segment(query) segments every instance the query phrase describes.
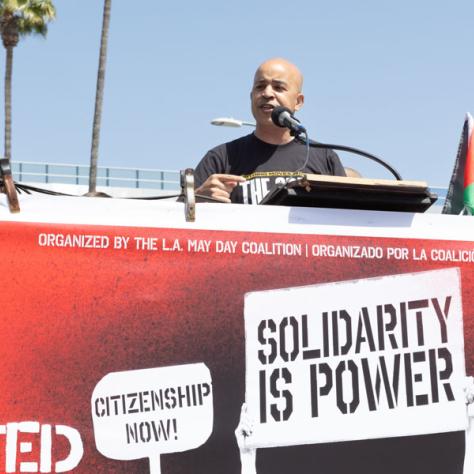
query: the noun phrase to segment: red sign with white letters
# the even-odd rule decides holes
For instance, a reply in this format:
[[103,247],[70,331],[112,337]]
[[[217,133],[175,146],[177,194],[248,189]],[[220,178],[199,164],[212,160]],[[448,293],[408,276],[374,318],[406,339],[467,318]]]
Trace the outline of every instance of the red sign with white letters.
[[[459,269],[464,331],[466,374],[474,373],[474,351],[472,306],[474,302],[474,242],[396,236],[360,236],[319,233],[317,227],[306,233],[238,230],[72,224],[10,221],[0,224],[0,250],[2,257],[2,329],[0,333],[0,472],[146,473],[151,469],[147,458],[124,461],[107,458],[97,450],[92,417],[106,413],[106,405],[117,392],[116,405],[110,405],[106,416],[118,416],[127,427],[127,417],[133,412],[137,423],[124,442],[141,443],[166,441],[168,425],[179,437],[179,426],[161,424],[140,424],[139,415],[159,407],[162,419],[165,409],[176,409],[178,389],[172,383],[155,389],[126,387],[111,388],[96,405],[102,410],[94,414],[93,388],[109,373],[204,363],[212,381],[213,426],[210,436],[198,447],[182,452],[168,452],[160,457],[162,473],[240,473],[239,450],[235,435],[245,394],[245,346],[244,303],[247,293],[454,268]],[[425,460],[417,472],[459,472],[464,454],[462,431],[418,437],[263,448],[257,450],[257,473],[305,472],[344,472],[351,465],[351,472],[384,473],[383,466],[394,466],[409,473],[415,455]],[[182,392],[182,410],[197,406],[210,391],[208,379],[192,383],[203,392]],[[276,309],[269,300],[260,309],[262,319],[271,318]],[[376,460],[360,454],[378,452]],[[344,308],[344,293],[337,303]]]

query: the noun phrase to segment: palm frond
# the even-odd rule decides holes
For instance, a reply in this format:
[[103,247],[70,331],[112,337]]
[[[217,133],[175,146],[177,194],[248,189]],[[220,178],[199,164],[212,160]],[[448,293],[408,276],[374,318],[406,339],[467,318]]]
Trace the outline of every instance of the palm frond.
[[42,36],[46,36],[48,28],[47,29],[47,24],[41,21],[32,21],[27,18],[18,18],[18,28],[20,35],[25,36],[31,34],[38,34]]
[[44,36],[46,36],[48,28],[47,29],[47,24],[55,18],[55,10],[51,0],[27,0],[27,4],[18,17],[19,33],[23,36],[31,34],[38,34]]
[[47,24],[51,21],[55,19],[56,11],[52,0],[0,0],[0,17],[14,16],[17,20],[18,26],[18,31],[20,35],[25,35],[33,33],[40,34],[44,36],[47,32]]

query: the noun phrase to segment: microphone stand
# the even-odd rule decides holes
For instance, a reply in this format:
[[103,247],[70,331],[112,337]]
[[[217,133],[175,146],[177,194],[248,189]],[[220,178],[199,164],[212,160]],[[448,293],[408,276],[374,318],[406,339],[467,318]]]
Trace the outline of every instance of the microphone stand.
[[307,141],[311,147],[325,149],[332,149],[337,150],[344,151],[356,154],[366,157],[378,163],[390,171],[397,180],[401,181],[402,179],[401,175],[389,164],[380,158],[372,154],[356,148],[352,147],[334,144],[326,144],[309,139],[306,134],[306,140],[303,140],[300,136],[300,134],[294,134],[299,141],[305,142]]

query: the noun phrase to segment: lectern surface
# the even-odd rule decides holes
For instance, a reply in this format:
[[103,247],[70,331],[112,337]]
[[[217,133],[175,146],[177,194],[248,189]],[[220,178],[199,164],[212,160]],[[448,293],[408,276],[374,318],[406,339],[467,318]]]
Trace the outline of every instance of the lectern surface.
[[262,200],[261,204],[280,205],[303,207],[317,207],[412,212],[424,212],[437,200],[437,196],[430,192],[426,182],[420,181],[400,181],[380,179],[354,178],[327,176],[308,174],[303,178],[272,189],[266,197]]

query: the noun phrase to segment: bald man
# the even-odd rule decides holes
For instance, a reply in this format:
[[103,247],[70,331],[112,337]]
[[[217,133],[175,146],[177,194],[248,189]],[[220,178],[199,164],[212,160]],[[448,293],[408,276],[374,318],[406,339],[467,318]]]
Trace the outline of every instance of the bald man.
[[256,71],[250,96],[252,113],[256,121],[256,128],[254,133],[214,148],[208,152],[195,169],[196,193],[208,196],[223,202],[231,202],[251,204],[258,204],[273,186],[295,179],[305,173],[345,176],[344,169],[338,157],[333,151],[311,148],[308,161],[306,164],[306,146],[300,141],[291,136],[289,129],[276,126],[272,121],[271,116],[273,109],[278,106],[286,107],[294,113],[301,109],[304,103],[304,96],[302,92],[303,76],[296,66],[284,59],[276,58],[263,62]]

